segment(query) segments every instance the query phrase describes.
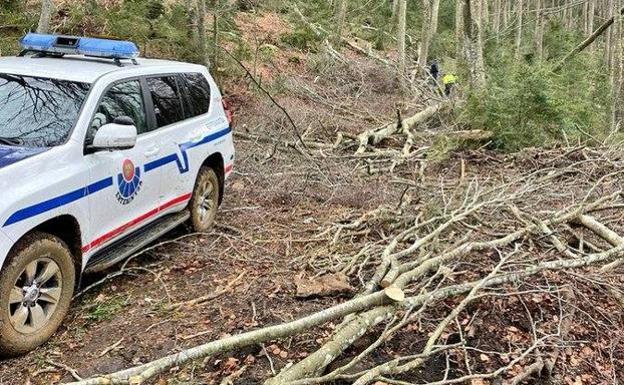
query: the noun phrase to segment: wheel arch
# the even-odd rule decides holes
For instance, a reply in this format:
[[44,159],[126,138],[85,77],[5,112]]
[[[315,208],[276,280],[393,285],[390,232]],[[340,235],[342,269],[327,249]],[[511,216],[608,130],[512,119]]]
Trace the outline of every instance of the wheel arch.
[[225,165],[223,155],[219,152],[211,154],[208,158],[205,159],[200,168],[203,167],[209,167],[213,169],[216,173],[219,180],[219,192],[220,190],[219,199],[219,204],[221,204],[223,197],[225,178]]
[[[59,238],[67,245],[71,253],[76,272],[76,284],[79,284],[82,271],[82,258],[83,254],[82,249],[82,235],[80,226],[78,220],[71,215],[61,215],[42,222],[22,236],[20,240],[34,232],[46,233]],[[19,239],[15,244],[19,244]]]

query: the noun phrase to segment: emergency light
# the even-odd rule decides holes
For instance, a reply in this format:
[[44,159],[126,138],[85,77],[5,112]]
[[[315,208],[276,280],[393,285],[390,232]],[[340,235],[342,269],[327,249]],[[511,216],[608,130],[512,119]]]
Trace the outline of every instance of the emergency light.
[[135,43],[128,41],[124,41],[84,37],[63,36],[44,34],[28,33],[19,41],[23,50],[21,55],[31,52],[42,54],[48,54],[52,56],[62,56],[66,54],[75,54],[93,57],[113,59],[117,61],[122,59],[131,60],[136,59],[139,55],[139,50]]

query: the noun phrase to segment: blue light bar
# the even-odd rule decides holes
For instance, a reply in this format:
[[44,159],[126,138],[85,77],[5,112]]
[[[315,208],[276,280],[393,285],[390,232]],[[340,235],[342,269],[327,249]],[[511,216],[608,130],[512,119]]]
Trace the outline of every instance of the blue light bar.
[[123,41],[84,37],[61,36],[44,34],[29,33],[20,40],[23,51],[47,53],[54,55],[75,54],[102,58],[117,59],[136,59],[139,55],[139,50],[135,43],[128,41]]

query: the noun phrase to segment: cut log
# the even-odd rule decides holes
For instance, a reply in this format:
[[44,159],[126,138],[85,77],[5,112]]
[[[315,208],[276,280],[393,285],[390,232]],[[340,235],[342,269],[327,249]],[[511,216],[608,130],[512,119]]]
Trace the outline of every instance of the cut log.
[[423,123],[430,119],[447,106],[447,103],[440,103],[428,107],[422,111],[412,116],[401,121],[401,125],[397,122],[392,123],[380,129],[374,130],[367,130],[358,136],[359,146],[356,154],[364,153],[369,145],[377,145],[383,140],[388,138],[394,134],[398,133],[401,129],[408,130],[419,124]]
[[403,302],[405,299],[405,294],[401,288],[391,286],[384,289],[386,296],[396,302]]
[[152,362],[108,375],[71,383],[71,385],[89,385],[142,383],[175,366],[179,366],[196,359],[213,355],[220,352],[229,351],[264,342],[297,334],[312,327],[382,304],[388,298],[382,291],[374,294],[358,297],[346,302],[300,319],[279,325],[272,326],[228,337],[220,340],[214,341],[174,354],[164,357]]
[[623,238],[603,224],[592,217],[587,215],[580,215],[578,219],[581,224],[592,231],[613,246],[619,246],[624,245],[624,238]]

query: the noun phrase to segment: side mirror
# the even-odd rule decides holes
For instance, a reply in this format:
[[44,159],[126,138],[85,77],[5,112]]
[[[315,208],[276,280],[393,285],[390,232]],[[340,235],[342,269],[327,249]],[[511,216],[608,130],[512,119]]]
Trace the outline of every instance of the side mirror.
[[95,151],[108,150],[118,150],[131,149],[136,145],[137,137],[138,136],[136,127],[132,119],[128,117],[117,117],[113,123],[103,125],[103,126],[98,129],[95,135],[90,149]]

